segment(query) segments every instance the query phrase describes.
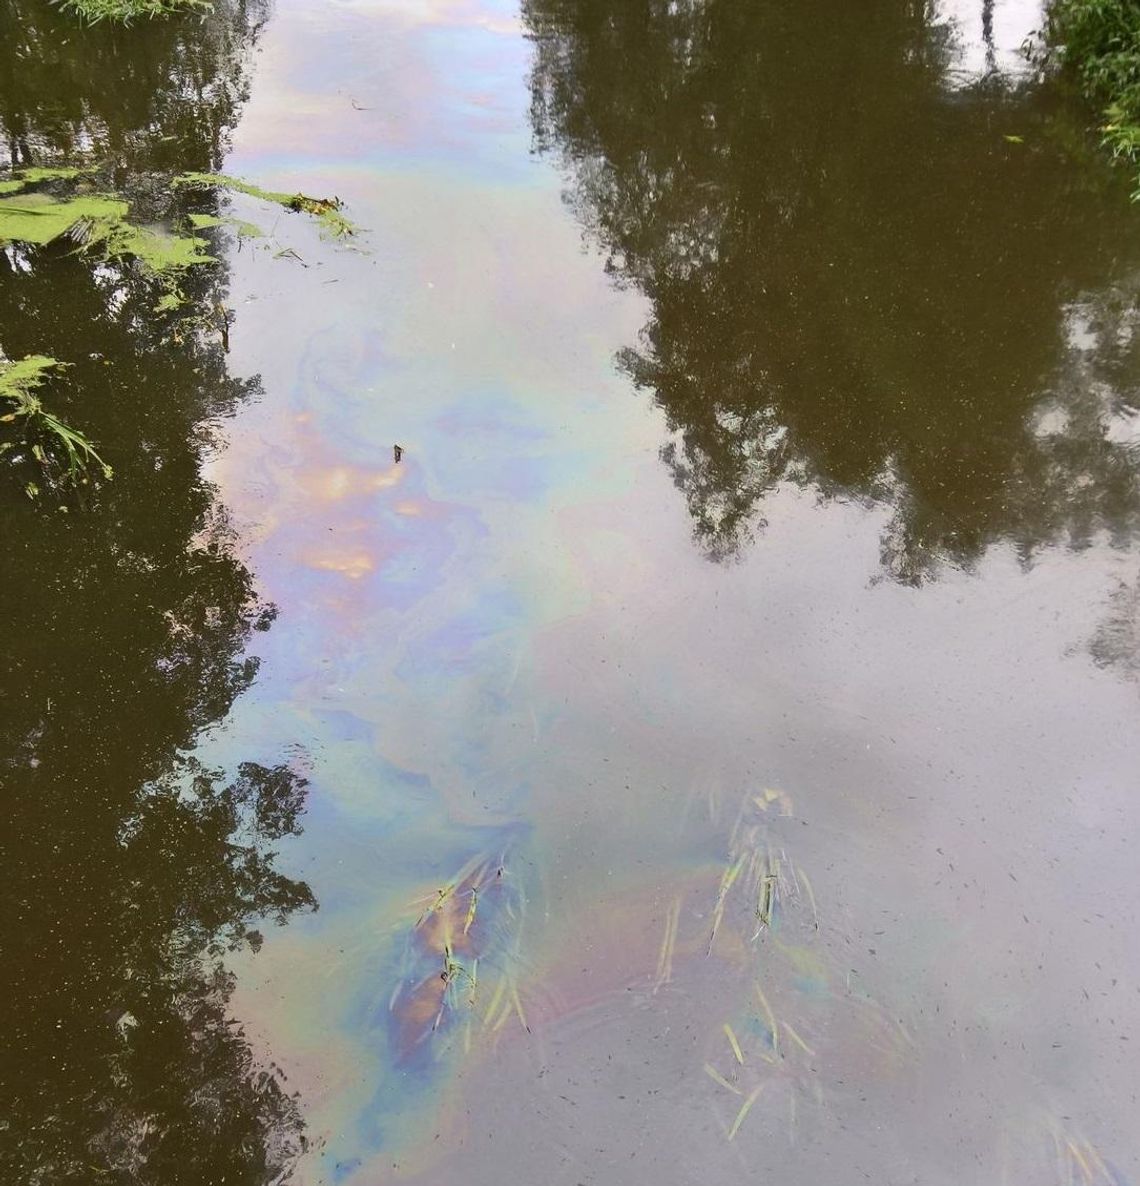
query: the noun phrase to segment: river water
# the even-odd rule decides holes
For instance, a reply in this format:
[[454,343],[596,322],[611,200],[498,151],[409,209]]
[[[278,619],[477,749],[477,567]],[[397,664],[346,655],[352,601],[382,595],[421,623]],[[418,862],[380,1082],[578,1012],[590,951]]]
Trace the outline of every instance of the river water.
[[232,195],[227,208],[267,230],[270,245],[234,240],[202,301],[228,309],[226,334],[160,335],[115,270],[62,258],[0,266],[0,348],[73,361],[69,404],[117,470],[92,504],[60,512],[5,494],[4,863],[3,1171],[9,1182],[664,1185],[724,1180],[977,1186],[1140,1182],[1136,1105],[1140,991],[1135,844],[1140,823],[1140,223],[1074,101],[1031,69],[1019,49],[1041,20],[1034,6],[611,0],[300,0],[222,5],[202,22],[81,33],[25,0],[6,0],[1,88],[8,160],[40,162],[83,149],[114,156],[128,185],[167,169],[219,169],[276,190],[339,196],[362,234],[333,244],[302,218]]

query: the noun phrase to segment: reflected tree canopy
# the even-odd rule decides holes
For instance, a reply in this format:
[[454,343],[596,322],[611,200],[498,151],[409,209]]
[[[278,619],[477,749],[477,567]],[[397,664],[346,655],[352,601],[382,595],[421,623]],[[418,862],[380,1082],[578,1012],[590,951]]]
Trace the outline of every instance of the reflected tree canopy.
[[871,10],[827,0],[798,5],[650,0],[524,0],[525,20],[534,39],[533,120],[539,147],[562,156],[570,179],[569,200],[605,252],[615,279],[644,291],[653,311],[640,341],[621,361],[638,386],[654,394],[672,433],[662,454],[687,502],[699,542],[714,559],[732,558],[762,522],[764,498],[785,481],[887,507],[891,517],[882,542],[884,566],[898,579],[918,582],[944,562],[968,566],[995,540],[1009,540],[1025,558],[1052,541],[1078,547],[1101,535],[1130,540],[1140,522],[1133,435],[1139,360],[1134,339],[1138,244],[1132,209],[1109,171],[1074,159],[1072,135],[1046,92],[1004,86],[999,78],[956,92],[946,85],[955,45],[921,5],[896,1]]
[[[58,247],[0,250],[0,348],[10,359],[41,352],[71,364],[43,395],[54,411],[87,431],[115,470],[114,479],[64,502],[25,497],[28,459],[15,449],[0,458],[0,528],[5,544],[0,616],[6,627],[0,671],[0,858],[5,869],[0,969],[0,1179],[23,1183],[260,1183],[282,1181],[305,1140],[298,1105],[274,1067],[260,1064],[227,1009],[233,983],[225,962],[228,951],[261,944],[260,926],[316,906],[308,886],[277,871],[273,846],[299,829],[306,782],[286,766],[246,763],[230,773],[204,768],[190,754],[201,732],[222,719],[256,673],[246,646],[273,619],[235,551],[225,514],[201,472],[213,425],[258,391],[258,382],[230,377],[222,339],[194,315],[179,327],[154,315],[159,282],[129,261],[108,263]],[[8,163],[52,164],[94,154],[133,195],[144,194],[152,171],[216,168],[245,90],[243,62],[266,12],[260,5],[218,3],[210,17],[122,31],[98,28],[84,32],[33,0],[1,0],[5,50],[0,67],[0,117]],[[218,307],[225,296],[225,269],[196,268],[183,285],[193,315]]]
[[248,89],[247,59],[268,16],[268,0],[217,0],[208,16],[140,22],[126,29],[108,23],[80,28],[76,19],[39,0],[0,0],[0,41],[6,49],[0,60],[0,163],[43,164],[46,159],[68,161],[82,155],[113,163],[126,173],[147,170],[217,170],[221,165],[227,136],[236,123]]

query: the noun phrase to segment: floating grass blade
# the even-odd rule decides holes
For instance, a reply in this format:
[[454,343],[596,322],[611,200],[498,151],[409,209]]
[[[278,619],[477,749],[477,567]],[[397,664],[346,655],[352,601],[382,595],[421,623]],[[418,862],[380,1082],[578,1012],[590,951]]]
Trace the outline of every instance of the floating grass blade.
[[1094,1171],[1076,1143],[1067,1139],[1066,1144],[1068,1153],[1080,1171],[1083,1181],[1087,1186],[1091,1186],[1094,1181]]
[[742,1065],[744,1064],[744,1056],[735,1034],[731,1026],[726,1021],[722,1028],[729,1042],[734,1056],[737,1062]]
[[735,1137],[740,1127],[765,1085],[761,1084],[754,1088],[742,1104],[728,1133],[727,1140],[732,1141]]
[[654,992],[672,979],[672,960],[676,940],[681,904],[681,898],[677,897],[667,913],[665,931],[658,959]]
[[761,927],[770,927],[771,923],[776,875],[771,873],[761,875],[759,898],[757,906],[756,915]]
[[814,1057],[816,1053],[788,1022],[782,1023],[785,1033],[806,1053],[810,1056]]
[[716,1083],[737,1095],[743,1094],[739,1088],[719,1073],[711,1063],[705,1062],[704,1069],[707,1075]]
[[723,917],[727,895],[740,873],[745,859],[745,854],[741,854],[734,863],[728,864],[723,872],[714,911],[713,922],[706,955],[711,953]]
[[774,1055],[778,1055],[778,1025],[773,1011],[763,991],[759,981],[754,981],[754,988],[764,1014],[772,1036],[772,1051]]
[[505,993],[507,981],[505,976],[499,982],[492,996],[489,1004],[485,1012],[483,1021],[484,1027],[490,1026],[494,1020],[496,1016]]
[[304,194],[265,190],[248,182],[221,174],[199,173],[185,173],[173,179],[176,185],[202,186],[229,190],[279,205],[287,210],[302,212],[314,217],[326,232],[333,237],[340,238],[351,236],[359,229],[341,212],[342,204],[339,198],[314,198]]
[[516,1013],[524,1030],[529,1033],[531,1032],[524,1013],[520,997],[516,986],[512,985],[511,992]]
[[799,877],[803,882],[808,897],[812,912],[814,925],[815,929],[819,930],[819,919],[815,896],[809,879],[801,865],[798,870]]
[[513,1001],[513,997],[509,994],[504,997],[503,1007],[496,1022],[492,1027],[492,1032],[496,1033],[504,1027],[514,1012]]

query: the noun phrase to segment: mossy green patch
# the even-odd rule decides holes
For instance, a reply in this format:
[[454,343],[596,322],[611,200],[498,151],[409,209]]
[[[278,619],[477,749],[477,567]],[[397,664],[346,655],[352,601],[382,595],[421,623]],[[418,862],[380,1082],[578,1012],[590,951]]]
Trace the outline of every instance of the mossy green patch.
[[95,166],[40,166],[26,167],[16,171],[16,176],[22,184],[26,185],[55,180],[71,180],[96,171]]
[[79,241],[98,239],[126,217],[128,207],[126,202],[102,195],[84,195],[62,200],[45,193],[30,193],[0,199],[0,244],[18,242],[40,246],[46,245],[64,236],[70,236]]
[[65,238],[71,240],[80,251],[92,251],[111,258],[133,258],[157,274],[213,262],[206,240],[192,235],[181,235],[155,228],[140,227],[127,221],[130,206],[121,199],[106,194],[83,194],[61,199],[41,191],[0,198],[0,246],[15,242],[42,247]]

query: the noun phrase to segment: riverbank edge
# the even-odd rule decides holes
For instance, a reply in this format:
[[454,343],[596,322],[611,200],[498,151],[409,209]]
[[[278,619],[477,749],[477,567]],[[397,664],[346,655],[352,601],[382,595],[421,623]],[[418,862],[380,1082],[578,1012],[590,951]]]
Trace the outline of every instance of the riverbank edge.
[[1076,83],[1084,97],[1101,112],[1103,122],[1100,127],[1103,143],[1115,159],[1134,173],[1132,200],[1140,203],[1140,4],[1135,0],[1055,0],[1049,7],[1043,32],[1047,51]]

